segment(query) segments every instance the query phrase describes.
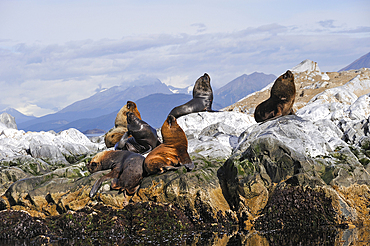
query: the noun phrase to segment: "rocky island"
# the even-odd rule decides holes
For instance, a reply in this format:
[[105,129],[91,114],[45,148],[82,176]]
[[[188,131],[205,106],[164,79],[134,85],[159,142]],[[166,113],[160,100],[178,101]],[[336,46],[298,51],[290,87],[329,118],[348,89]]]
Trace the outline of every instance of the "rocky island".
[[[320,243],[327,244],[338,238],[348,244],[364,241],[369,243],[370,207],[370,72],[367,68],[336,73],[322,73],[315,62],[307,60],[290,70],[294,73],[297,92],[294,106],[296,113],[259,124],[253,119],[253,110],[257,104],[266,99],[272,84],[261,91],[252,94],[219,112],[200,112],[180,117],[177,122],[184,131],[188,140],[188,152],[196,167],[188,173],[185,168],[144,178],[138,191],[128,206],[123,206],[123,194],[110,188],[110,181],[103,184],[95,197],[89,198],[90,187],[109,170],[89,174],[86,165],[95,154],[106,149],[102,137],[91,141],[75,128],[60,132],[25,132],[17,129],[14,118],[6,114],[1,115],[0,132],[0,239],[26,239],[38,242],[84,239],[91,243],[98,238],[109,238],[123,244],[132,242],[158,234],[163,238],[178,238],[180,245],[195,239],[193,231],[209,231],[200,237],[205,237],[210,244],[240,242],[245,243],[258,242],[264,245],[281,245],[289,241],[298,244]],[[304,238],[294,238],[297,233],[305,234]]]

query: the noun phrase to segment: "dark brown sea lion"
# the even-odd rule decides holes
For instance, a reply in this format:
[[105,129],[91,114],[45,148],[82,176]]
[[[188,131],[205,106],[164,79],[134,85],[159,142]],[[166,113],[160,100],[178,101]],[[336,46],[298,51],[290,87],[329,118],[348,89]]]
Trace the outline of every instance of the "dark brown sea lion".
[[296,90],[294,82],[294,76],[292,72],[288,70],[284,74],[277,78],[271,90],[269,99],[261,103],[256,107],[254,115],[256,122],[262,122],[268,120],[274,119],[281,116],[292,114],[295,114],[292,108],[294,103],[295,98]]
[[127,204],[129,200],[126,195],[133,195],[138,189],[142,180],[143,176],[143,163],[145,158],[142,155],[128,151],[114,150],[110,150],[101,152],[94,156],[90,162],[86,166],[90,173],[94,173],[98,171],[111,169],[111,172],[103,176],[96,181],[93,186],[90,192],[90,197],[96,196],[95,195],[104,181],[112,178],[111,187],[113,189],[117,189],[123,192],[127,202]]
[[168,170],[178,169],[183,165],[187,168],[188,172],[194,168],[194,164],[191,160],[189,155],[187,151],[188,145],[187,139],[185,133],[178,124],[175,117],[170,114],[162,126],[161,130],[163,141],[163,143],[158,146],[149,153],[144,162],[144,168],[146,175],[162,173]]
[[120,110],[117,114],[115,121],[115,127],[109,130],[106,134],[104,138],[105,144],[108,148],[114,147],[117,142],[121,139],[125,132],[127,132],[127,124],[126,113],[128,112],[132,112],[141,120],[141,116],[139,112],[135,103],[131,101],[127,101],[126,105],[121,108]]
[[[127,127],[128,131],[124,134],[120,141],[115,144],[115,149],[120,150],[127,150],[141,154],[145,154],[149,152],[159,145],[160,143],[156,130],[144,121],[135,116],[135,114],[131,112],[127,112],[127,123],[128,123]],[[128,137],[131,135],[133,137]]]
[[213,93],[212,88],[210,84],[210,76],[206,73],[198,79],[195,84],[193,90],[193,99],[186,103],[180,106],[173,108],[169,114],[175,116],[173,117],[178,118],[181,116],[186,115],[191,113],[208,111],[209,112],[216,112],[212,109],[213,97]]

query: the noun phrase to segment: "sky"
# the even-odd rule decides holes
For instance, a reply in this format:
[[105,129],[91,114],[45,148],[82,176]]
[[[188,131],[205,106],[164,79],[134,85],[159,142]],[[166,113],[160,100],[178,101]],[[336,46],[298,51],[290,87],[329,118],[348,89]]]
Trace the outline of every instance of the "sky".
[[211,84],[214,89],[219,88],[243,74],[261,72],[278,76],[307,58],[316,62],[323,72],[337,71],[370,51],[370,2],[366,0],[333,1],[329,0],[292,1],[284,0],[256,0],[244,1],[238,0],[218,1],[189,0],[185,1],[113,0],[98,1],[90,0],[35,0],[31,1],[11,0],[0,0],[0,110],[10,106],[27,115],[40,116],[56,112],[76,101],[84,99],[105,88],[116,86],[127,86],[156,78],[169,85],[180,87],[192,86],[197,78],[207,72],[211,78]]

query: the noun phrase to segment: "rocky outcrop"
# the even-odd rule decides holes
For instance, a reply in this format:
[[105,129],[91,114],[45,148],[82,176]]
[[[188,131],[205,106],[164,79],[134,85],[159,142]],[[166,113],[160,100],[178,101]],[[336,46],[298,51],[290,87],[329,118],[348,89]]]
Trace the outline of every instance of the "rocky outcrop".
[[[151,203],[170,204],[180,211],[197,228],[223,227],[238,225],[245,230],[280,231],[298,228],[321,230],[325,227],[334,238],[337,234],[336,227],[366,226],[370,225],[370,134],[369,130],[370,112],[370,94],[362,94],[368,86],[355,78],[342,86],[321,91],[294,115],[284,116],[258,125],[252,116],[238,111],[210,112],[195,113],[178,118],[178,123],[187,135],[189,145],[188,151],[195,165],[195,169],[187,173],[185,168],[143,178],[140,190],[131,198],[131,205]],[[1,191],[0,208],[28,211],[33,216],[47,219],[51,216],[60,216],[72,211],[103,205],[123,210],[123,194],[110,188],[110,181],[104,182],[94,198],[88,196],[94,182],[109,171],[103,171],[90,174],[85,165],[95,153],[102,150],[101,144],[88,141],[75,130],[58,133],[27,133],[7,128],[0,133],[1,175]],[[303,76],[312,69],[325,80],[325,75],[315,66],[307,66],[307,70],[298,72]],[[267,240],[280,240],[270,236]]]
[[0,126],[0,130],[2,128],[8,128],[17,129],[17,124],[16,126],[15,118],[9,114],[7,113],[4,113],[0,114],[0,123],[4,124],[2,125],[4,126]]
[[[309,60],[306,60],[291,69],[295,77],[296,92],[296,96],[293,108],[296,111],[306,106],[313,97],[329,89],[341,86],[347,84],[347,88],[358,97],[370,93],[370,70],[367,68],[363,68],[358,70],[354,70],[338,72],[321,72],[321,71],[317,63]],[[273,84],[273,82],[263,89],[253,93],[238,101],[238,102],[223,109],[223,111],[234,111],[243,112],[252,116],[257,105],[269,98],[269,91]]]

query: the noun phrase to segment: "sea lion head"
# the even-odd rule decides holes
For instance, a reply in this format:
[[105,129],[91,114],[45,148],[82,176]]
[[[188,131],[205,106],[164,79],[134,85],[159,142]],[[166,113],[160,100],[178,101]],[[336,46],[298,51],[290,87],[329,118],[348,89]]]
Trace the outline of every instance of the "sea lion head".
[[213,98],[213,92],[210,83],[210,77],[206,72],[204,75],[197,79],[193,89],[193,97],[208,96],[206,97],[212,96],[212,100]]
[[114,150],[107,150],[98,153],[92,158],[90,162],[86,164],[86,166],[89,172],[92,173],[103,170],[111,169],[114,165],[115,164],[120,162],[120,161],[127,152]]
[[283,79],[293,79],[294,81],[294,76],[292,72],[289,70],[288,70],[282,75]]
[[187,150],[187,145],[188,145],[186,136],[184,132],[180,126],[178,124],[176,118],[172,115],[170,113],[162,126],[161,130],[163,141],[163,143],[170,144],[175,146],[183,145]]
[[294,101],[296,91],[294,81],[294,74],[289,70],[287,70],[284,74],[280,75],[275,81],[270,93],[272,97],[282,101]]
[[166,118],[167,125],[170,129],[172,125],[174,123],[178,124],[177,123],[176,118],[172,115],[168,115],[167,120]]
[[105,159],[107,155],[110,151],[103,151],[98,153],[92,158],[90,162],[85,165],[90,173],[95,173],[95,172],[103,170],[102,164],[102,160],[104,160]]
[[126,105],[123,106],[117,114],[115,121],[115,127],[127,127],[126,113],[129,112],[133,112],[140,120],[141,118],[141,116],[137,108],[137,106],[134,102],[130,101],[127,101]]
[[127,112],[126,115],[127,116],[128,130],[132,131],[136,129],[139,129],[140,127],[140,120],[135,114],[131,112]]
[[136,105],[135,103],[131,101],[127,101],[126,108],[127,106],[127,110],[128,108],[131,112],[138,107]]
[[109,148],[114,147],[114,146],[122,137],[127,130],[127,128],[125,127],[117,127],[113,128],[106,133],[104,139],[106,147]]
[[275,84],[278,83],[276,84],[287,85],[291,85],[293,84],[294,86],[294,74],[289,70],[287,70],[287,71],[276,79]]

